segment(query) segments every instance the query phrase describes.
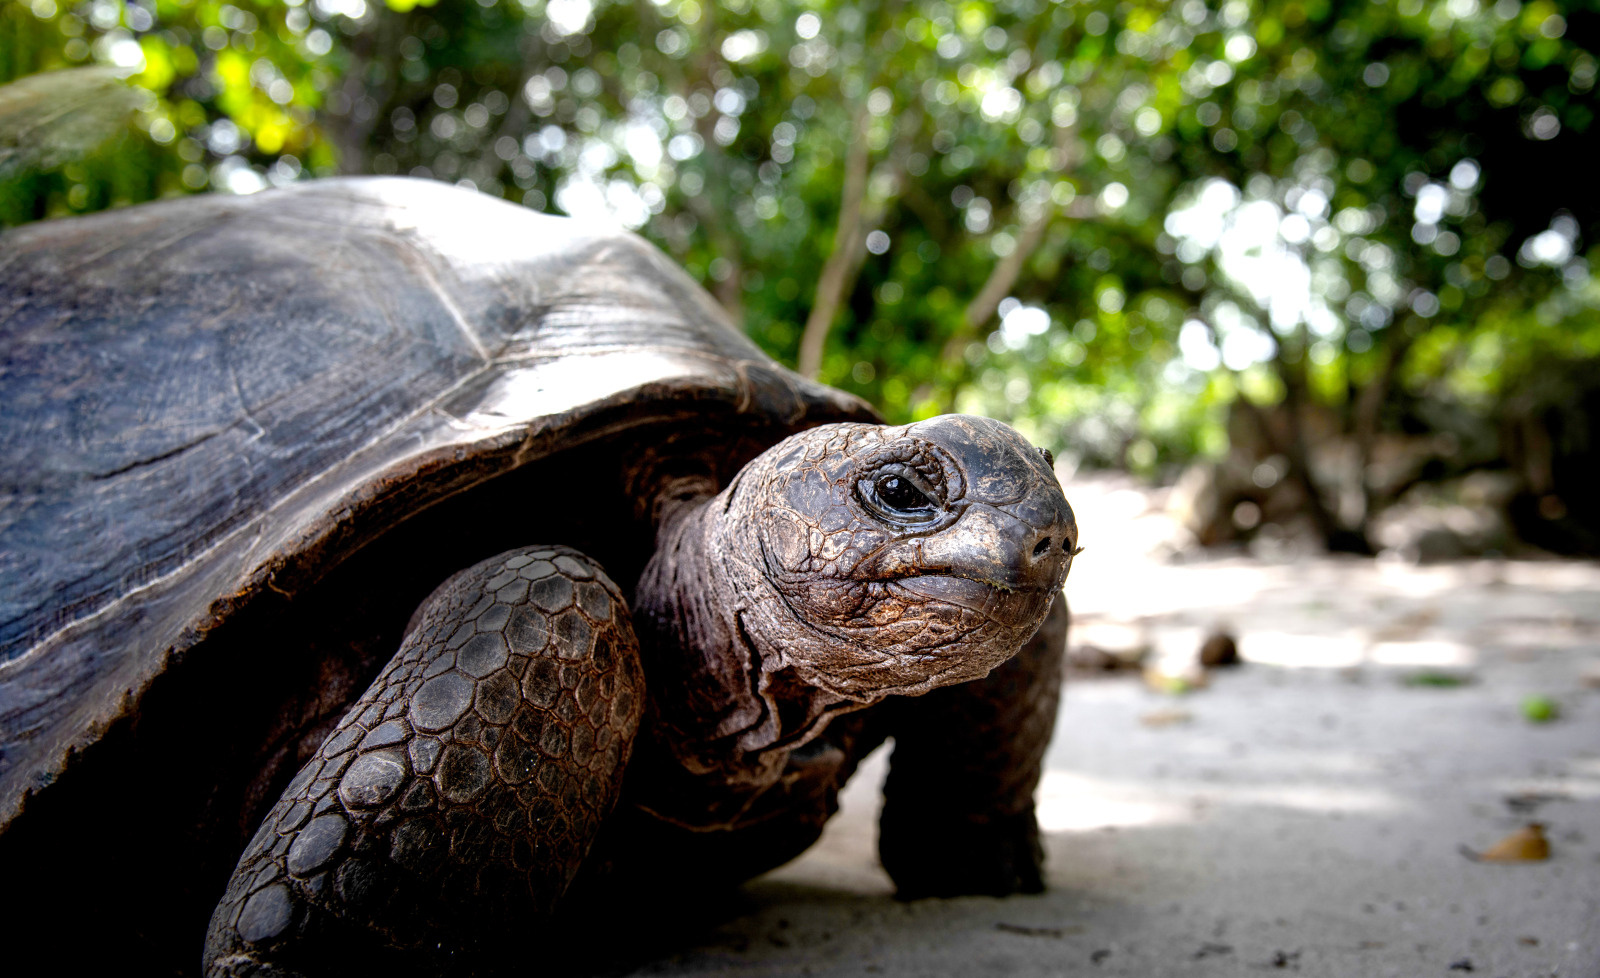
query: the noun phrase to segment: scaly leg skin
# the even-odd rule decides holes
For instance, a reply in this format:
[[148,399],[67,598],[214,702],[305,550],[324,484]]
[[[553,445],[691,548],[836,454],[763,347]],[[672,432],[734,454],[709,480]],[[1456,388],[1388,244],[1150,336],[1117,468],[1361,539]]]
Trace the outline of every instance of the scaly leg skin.
[[204,953],[207,976],[372,973],[378,956],[403,969],[435,970],[493,958],[552,914],[615,802],[645,700],[638,650],[624,598],[596,564],[575,550],[549,547],[510,551],[452,577],[423,604],[393,660],[286,790],[244,853],[211,920]]
[[982,679],[940,689],[921,697],[885,703],[893,709],[888,726],[895,740],[880,826],[880,859],[896,885],[899,899],[1042,892],[1042,853],[1033,801],[1057,711],[1068,618],[1065,597],[1058,595],[1041,629],[1018,654]]

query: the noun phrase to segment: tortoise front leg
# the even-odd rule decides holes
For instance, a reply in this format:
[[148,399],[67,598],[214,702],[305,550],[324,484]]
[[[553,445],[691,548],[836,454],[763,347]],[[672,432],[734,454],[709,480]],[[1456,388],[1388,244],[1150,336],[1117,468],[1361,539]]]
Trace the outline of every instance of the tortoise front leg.
[[241,858],[210,923],[203,960],[209,977],[373,970],[372,952],[427,951],[405,957],[426,969],[525,934],[530,925],[548,917],[572,879],[615,801],[642,711],[644,688],[637,647],[622,594],[593,561],[566,548],[526,548],[486,560],[446,582],[420,608],[396,656],[286,789]]
[[984,678],[944,688],[916,698],[890,701],[889,730],[895,741],[880,824],[880,857],[902,899],[975,894],[997,895],[1043,891],[1043,853],[1034,812],[1034,795],[1056,718],[1069,614],[1064,596],[1058,595],[1038,633],[1014,656]]

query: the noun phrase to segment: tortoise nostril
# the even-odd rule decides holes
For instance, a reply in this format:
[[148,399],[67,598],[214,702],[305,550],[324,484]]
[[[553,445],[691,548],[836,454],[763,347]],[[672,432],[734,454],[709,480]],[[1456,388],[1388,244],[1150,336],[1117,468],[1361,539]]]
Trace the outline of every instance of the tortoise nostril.
[[1037,558],[1044,555],[1051,547],[1052,541],[1048,536],[1039,541],[1032,551],[1033,556]]

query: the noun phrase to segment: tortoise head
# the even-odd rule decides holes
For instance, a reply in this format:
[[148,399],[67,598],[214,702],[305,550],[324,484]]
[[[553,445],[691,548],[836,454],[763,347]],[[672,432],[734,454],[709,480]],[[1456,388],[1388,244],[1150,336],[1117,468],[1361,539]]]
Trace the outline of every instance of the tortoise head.
[[859,703],[891,693],[922,693],[938,686],[980,677],[1015,653],[1035,633],[1064,582],[1077,547],[1077,526],[1045,451],[1035,448],[1010,427],[985,418],[951,415],[900,427],[840,423],[811,429],[779,443],[746,468],[727,496],[727,511],[719,521],[726,550],[744,553],[781,600],[749,602],[746,619],[809,682]]

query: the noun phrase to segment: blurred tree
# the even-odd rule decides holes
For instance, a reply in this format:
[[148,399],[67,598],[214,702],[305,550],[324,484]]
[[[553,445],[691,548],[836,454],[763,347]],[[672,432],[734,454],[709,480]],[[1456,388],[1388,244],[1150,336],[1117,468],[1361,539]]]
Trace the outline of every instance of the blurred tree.
[[[532,207],[616,220],[647,235],[690,268],[773,354],[908,419],[956,408],[1004,417],[1063,456],[1147,472],[1225,450],[1229,412],[1304,491],[1308,510],[1330,545],[1366,550],[1370,518],[1396,488],[1369,477],[1379,433],[1430,422],[1442,404],[1485,420],[1501,398],[1552,359],[1600,355],[1600,295],[1586,255],[1600,211],[1587,177],[1600,137],[1593,111],[1600,4],[1535,0],[1334,0],[894,2],[503,0],[433,4],[408,1],[33,0],[0,8],[0,80],[90,62],[116,67],[149,96],[133,129],[63,166],[41,164],[0,181],[0,221],[11,223],[207,188],[233,192],[334,172],[406,173],[465,183]],[[1333,469],[1314,458],[1311,414],[1332,415],[1357,457]]]

